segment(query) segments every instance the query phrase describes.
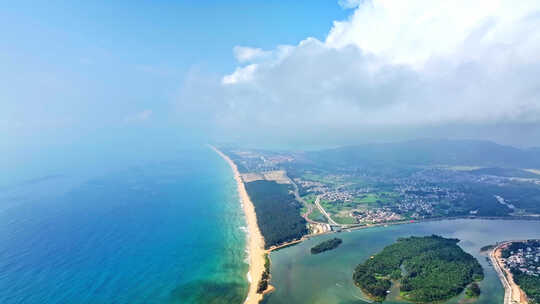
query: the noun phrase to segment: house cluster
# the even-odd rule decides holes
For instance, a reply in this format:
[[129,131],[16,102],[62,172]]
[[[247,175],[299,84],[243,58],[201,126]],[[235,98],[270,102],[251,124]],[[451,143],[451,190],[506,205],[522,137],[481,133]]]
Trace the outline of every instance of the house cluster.
[[350,216],[356,219],[360,223],[379,223],[393,221],[401,220],[402,218],[400,215],[393,212],[388,208],[377,208],[373,209],[369,209],[360,211],[359,210],[351,211]]
[[352,201],[355,197],[353,193],[345,190],[341,191],[329,191],[325,192],[320,196],[322,200],[324,200],[332,202],[337,201],[348,202]]
[[399,213],[404,214],[414,212],[410,217],[417,218],[421,218],[422,216],[431,215],[433,212],[433,207],[432,203],[424,201],[423,199],[416,199],[414,200],[401,201],[395,206],[399,211]]
[[434,206],[444,201],[451,202],[462,199],[465,195],[463,192],[457,191],[450,189],[432,185],[423,185],[421,184],[413,185],[409,183],[395,188],[395,191],[399,193],[399,200],[396,206],[400,213],[413,213],[412,218],[419,218],[433,214]]
[[540,276],[540,246],[538,245],[536,246],[528,246],[525,248],[521,248],[510,252],[510,256],[505,259],[503,259],[507,267],[511,269],[517,269],[523,273],[534,276]]
[[299,178],[294,178],[295,183],[296,183],[306,190],[306,192],[311,193],[324,193],[328,191],[328,187],[324,184],[320,182],[306,180]]

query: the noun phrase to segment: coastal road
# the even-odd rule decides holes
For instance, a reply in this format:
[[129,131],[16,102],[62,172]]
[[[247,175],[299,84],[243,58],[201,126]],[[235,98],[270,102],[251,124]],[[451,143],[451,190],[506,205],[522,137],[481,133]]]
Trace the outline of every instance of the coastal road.
[[299,189],[297,185],[291,178],[287,176],[289,180],[289,181],[293,186],[294,190],[293,192],[296,200],[302,203],[308,210],[302,215],[308,223],[317,224],[323,224],[325,223],[320,223],[312,220],[308,218],[309,214],[313,211],[313,206],[305,201],[299,194]]
[[504,304],[512,304],[511,300],[512,296],[512,289],[505,275],[503,270],[502,270],[498,260],[495,256],[496,251],[503,245],[507,244],[505,243],[496,246],[490,253],[490,258],[496,272],[503,286],[505,291],[504,298]]
[[326,216],[330,224],[336,226],[342,226],[334,221],[326,211],[320,204],[320,195],[318,195],[315,200],[315,204],[320,211]]
[[500,280],[503,286],[505,291],[504,300],[504,304],[514,304],[527,303],[521,301],[521,291],[519,287],[514,282],[509,280],[508,278],[506,269],[502,268],[505,267],[499,263],[500,253],[500,249],[515,241],[507,241],[497,245],[489,254],[491,261]]
[[288,180],[293,186],[294,190],[293,192],[296,200],[300,202],[305,206],[306,206],[307,210],[302,216],[310,225],[312,230],[312,234],[317,234],[331,232],[331,228],[329,224],[315,221],[310,219],[309,216],[313,210],[313,205],[306,202],[299,194],[299,189],[296,183],[287,175]]

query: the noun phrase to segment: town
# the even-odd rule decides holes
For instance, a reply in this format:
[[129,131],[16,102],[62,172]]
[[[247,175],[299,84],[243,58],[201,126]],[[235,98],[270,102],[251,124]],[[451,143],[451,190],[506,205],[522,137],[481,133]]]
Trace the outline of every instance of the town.
[[502,259],[506,267],[509,269],[517,270],[524,274],[533,276],[538,277],[540,276],[540,241],[529,241],[527,242],[518,242],[514,243],[502,252]]
[[511,171],[504,169],[469,166],[400,166],[393,164],[387,167],[367,162],[357,166],[345,166],[328,163],[327,158],[317,159],[305,152],[281,152],[232,148],[227,150],[248,182],[255,176],[268,176],[279,173],[283,175],[282,182],[292,183],[298,191],[300,201],[305,205],[303,210],[310,210],[305,215],[309,222],[324,223],[343,226],[366,225],[407,220],[414,220],[449,217],[464,217],[521,216],[540,213],[540,209],[534,204],[524,205],[522,199],[526,197],[540,197],[540,178],[533,178],[535,173]]

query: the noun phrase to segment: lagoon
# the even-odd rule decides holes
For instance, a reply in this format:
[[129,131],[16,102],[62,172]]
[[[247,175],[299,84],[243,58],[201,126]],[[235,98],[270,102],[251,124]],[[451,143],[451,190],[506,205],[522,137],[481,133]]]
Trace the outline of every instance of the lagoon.
[[[540,221],[464,219],[457,219],[378,227],[339,233],[339,237],[344,240],[341,246],[333,250],[316,255],[310,254],[310,248],[322,241],[335,237],[335,234],[314,237],[298,245],[282,249],[271,254],[272,265],[271,269],[272,277],[271,283],[277,289],[265,299],[264,304],[318,304],[357,304],[369,302],[359,288],[353,285],[352,274],[355,266],[401,237],[437,234],[449,238],[457,238],[462,241],[458,244],[465,251],[476,257],[484,269],[485,277],[480,284],[482,294],[476,303],[483,304],[503,303],[504,290],[495,272],[486,259],[487,255],[480,253],[480,247],[506,240],[540,238]],[[385,303],[402,303],[393,299],[394,290]],[[461,299],[457,297],[446,303],[459,303]]]

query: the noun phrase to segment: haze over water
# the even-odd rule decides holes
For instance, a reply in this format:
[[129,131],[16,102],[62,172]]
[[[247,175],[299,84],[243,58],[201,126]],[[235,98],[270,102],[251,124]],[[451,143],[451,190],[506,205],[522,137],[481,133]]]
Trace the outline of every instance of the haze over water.
[[[222,303],[241,302],[247,290],[245,251],[244,219],[236,193],[236,187],[229,166],[206,146],[163,141],[147,151],[136,145],[115,148],[125,151],[125,158],[107,159],[110,166],[89,170],[88,165],[97,163],[80,150],[73,150],[77,155],[63,153],[65,158],[78,158],[80,167],[65,168],[43,161],[34,176],[29,172],[26,176],[3,183],[0,188],[0,303]],[[96,146],[93,154],[97,151],[105,148]],[[108,155],[123,155],[117,152]]]

